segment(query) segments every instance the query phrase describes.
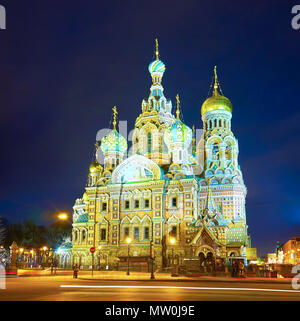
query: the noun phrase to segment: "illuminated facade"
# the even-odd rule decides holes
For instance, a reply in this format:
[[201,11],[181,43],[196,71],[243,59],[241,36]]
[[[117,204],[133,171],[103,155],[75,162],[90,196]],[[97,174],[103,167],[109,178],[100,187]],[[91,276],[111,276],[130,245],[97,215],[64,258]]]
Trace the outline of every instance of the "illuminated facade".
[[[73,262],[88,268],[92,265],[91,246],[96,248],[95,265],[100,261],[102,265],[114,266],[126,261],[128,254],[128,245],[125,240],[131,238],[129,251],[131,260],[137,263],[146,264],[150,254],[150,242],[153,242],[156,267],[167,267],[173,262],[178,265],[182,265],[190,260],[202,266],[216,259],[226,261],[232,256],[245,257],[246,247],[250,247],[250,239],[247,232],[245,205],[246,189],[238,161],[238,142],[231,130],[232,104],[222,93],[215,68],[213,93],[203,104],[201,110],[203,126],[203,134],[197,145],[194,130],[183,123],[181,115],[182,109],[178,94],[176,98],[176,117],[172,112],[172,102],[165,98],[162,80],[166,67],[159,57],[158,45],[156,42],[156,58],[149,66],[152,82],[149,98],[142,101],[142,112],[136,119],[131,151],[127,156],[127,140],[119,134],[116,128],[117,110],[113,109],[113,130],[101,140],[100,146],[96,145],[96,160],[91,164],[88,183],[82,198],[76,200],[73,215]],[[100,165],[97,160],[101,151],[104,156],[104,166]],[[200,118],[195,117],[200,128]],[[171,246],[171,238],[176,242]]]
[[283,258],[281,263],[290,264],[295,265],[300,264],[300,236],[296,237],[294,237],[282,245],[280,249],[282,254],[282,258]]

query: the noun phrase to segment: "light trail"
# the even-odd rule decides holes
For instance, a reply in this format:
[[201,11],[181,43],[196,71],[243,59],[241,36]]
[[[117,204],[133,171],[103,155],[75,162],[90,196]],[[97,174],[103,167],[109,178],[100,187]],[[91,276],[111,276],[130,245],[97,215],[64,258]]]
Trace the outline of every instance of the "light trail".
[[214,290],[219,291],[217,290],[236,291],[252,291],[273,292],[281,292],[296,293],[300,293],[300,291],[294,290],[269,289],[249,288],[229,288],[207,287],[193,287],[171,286],[130,286],[108,285],[109,286],[102,285],[104,286],[98,285],[60,285],[60,287],[65,288],[100,288],[123,288],[144,289],[174,289],[195,290]]

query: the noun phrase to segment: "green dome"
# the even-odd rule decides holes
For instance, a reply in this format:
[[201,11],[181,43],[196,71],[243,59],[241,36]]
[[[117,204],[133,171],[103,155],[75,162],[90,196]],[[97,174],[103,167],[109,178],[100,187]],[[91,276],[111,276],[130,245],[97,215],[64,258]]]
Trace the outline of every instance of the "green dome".
[[173,143],[179,143],[177,142],[183,143],[187,147],[189,146],[192,140],[192,135],[193,137],[192,131],[188,126],[183,123],[182,123],[180,119],[176,119],[176,120],[173,125],[169,126],[171,127],[166,128],[164,135],[164,140],[166,144],[168,147]]
[[101,149],[103,152],[105,154],[110,151],[123,153],[124,154],[126,152],[127,148],[127,142],[125,138],[121,135],[118,133],[116,129],[113,129],[110,133],[101,140]]

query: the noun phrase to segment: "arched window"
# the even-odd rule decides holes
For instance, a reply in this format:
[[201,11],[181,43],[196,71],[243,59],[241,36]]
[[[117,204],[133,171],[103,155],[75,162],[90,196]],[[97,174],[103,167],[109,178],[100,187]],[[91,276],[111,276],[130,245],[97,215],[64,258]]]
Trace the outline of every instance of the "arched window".
[[86,239],[86,232],[84,229],[82,232],[82,241],[85,241]]
[[163,144],[162,136],[159,136],[159,151],[161,154],[162,150]]
[[78,231],[75,231],[74,236],[74,240],[77,241],[78,239]]
[[151,150],[152,138],[151,132],[149,132],[148,135],[148,151],[150,154]]
[[214,143],[213,145],[212,152],[213,160],[219,160],[219,147],[217,143]]
[[228,161],[229,160],[232,158],[232,147],[229,145],[227,145],[225,151],[225,157]]
[[217,119],[215,119],[214,122],[214,127],[217,127]]
[[219,127],[222,127],[222,121],[223,120],[219,119]]

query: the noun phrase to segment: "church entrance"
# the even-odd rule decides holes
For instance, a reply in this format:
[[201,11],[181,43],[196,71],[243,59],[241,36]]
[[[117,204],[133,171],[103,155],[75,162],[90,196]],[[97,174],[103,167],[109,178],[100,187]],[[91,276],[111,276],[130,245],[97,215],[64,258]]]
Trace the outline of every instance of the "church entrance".
[[211,273],[215,271],[215,258],[213,253],[212,252],[208,252],[204,253],[205,252],[199,252],[198,257],[199,255],[199,258],[200,272],[205,273]]

